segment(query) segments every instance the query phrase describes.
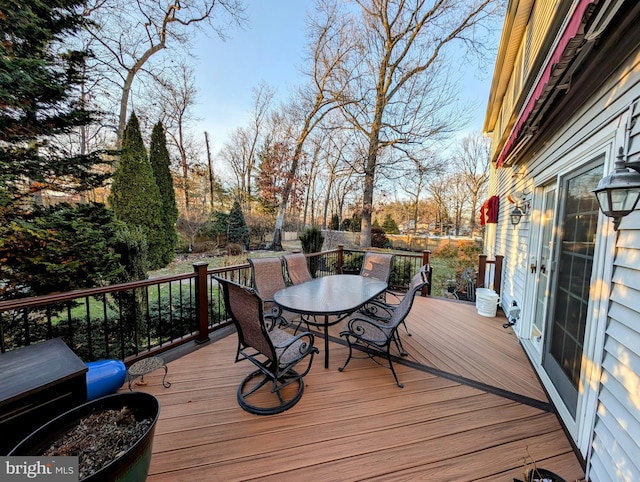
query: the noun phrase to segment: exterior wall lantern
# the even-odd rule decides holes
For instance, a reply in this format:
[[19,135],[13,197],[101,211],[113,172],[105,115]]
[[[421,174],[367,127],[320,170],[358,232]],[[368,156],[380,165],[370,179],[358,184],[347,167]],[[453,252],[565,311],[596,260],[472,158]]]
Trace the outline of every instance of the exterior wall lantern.
[[[624,162],[624,151],[621,146],[615,164],[615,168],[612,173],[600,180],[597,188],[592,191],[596,196],[600,207],[604,215],[613,218],[614,230],[617,230],[622,217],[626,216],[634,210],[640,198],[640,161],[630,162]],[[628,170],[631,169],[636,172]]]
[[511,224],[514,226],[518,225],[521,219],[524,214],[522,210],[521,210],[519,206],[517,206],[511,211],[510,216]]
[[507,199],[511,203],[516,205],[510,213],[510,220],[512,225],[515,226],[519,224],[521,220],[521,218],[529,213],[530,203],[526,198],[527,194],[522,191],[517,191],[508,195]]

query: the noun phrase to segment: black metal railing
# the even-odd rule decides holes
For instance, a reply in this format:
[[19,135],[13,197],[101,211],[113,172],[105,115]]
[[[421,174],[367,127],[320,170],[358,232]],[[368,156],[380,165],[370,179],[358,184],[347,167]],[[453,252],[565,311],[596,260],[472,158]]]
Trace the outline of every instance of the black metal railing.
[[[59,337],[85,362],[108,358],[119,358],[128,365],[144,357],[154,355],[189,342],[201,343],[210,339],[208,334],[230,324],[224,309],[224,302],[213,275],[223,276],[250,287],[252,274],[248,264],[209,269],[207,263],[195,263],[193,273],[163,277],[96,288],[0,302],[0,353]],[[361,264],[364,251],[346,250],[340,245],[337,249],[308,255],[310,266],[317,277],[344,272],[347,266],[356,266],[358,257]],[[407,288],[411,278],[421,266],[429,261],[429,251],[419,254],[400,254],[395,257],[390,285],[393,290]]]

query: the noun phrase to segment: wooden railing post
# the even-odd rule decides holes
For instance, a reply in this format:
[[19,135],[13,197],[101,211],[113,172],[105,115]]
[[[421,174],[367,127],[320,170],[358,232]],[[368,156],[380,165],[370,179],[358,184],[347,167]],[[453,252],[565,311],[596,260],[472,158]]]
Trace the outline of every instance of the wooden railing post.
[[485,254],[479,254],[479,265],[477,274],[476,285],[477,288],[484,287],[485,275],[486,271],[487,255]]
[[195,342],[198,343],[204,343],[210,340],[208,333],[208,286],[207,277],[208,263],[204,262],[193,263],[194,270],[196,274],[195,283],[196,320],[199,332]]
[[[431,295],[432,283],[432,270],[431,266],[427,274],[428,274],[428,280],[427,278],[428,283],[422,288],[421,292],[421,296],[426,297],[424,296]],[[429,250],[423,250],[422,255],[423,253],[422,265],[429,265],[430,261],[430,257],[431,251]]]
[[502,267],[503,259],[503,255],[496,255],[495,259],[494,268],[494,290],[498,295],[500,294],[501,280]]
[[337,271],[338,273],[342,273],[343,261],[344,249],[344,245],[340,244],[338,244],[337,251]]

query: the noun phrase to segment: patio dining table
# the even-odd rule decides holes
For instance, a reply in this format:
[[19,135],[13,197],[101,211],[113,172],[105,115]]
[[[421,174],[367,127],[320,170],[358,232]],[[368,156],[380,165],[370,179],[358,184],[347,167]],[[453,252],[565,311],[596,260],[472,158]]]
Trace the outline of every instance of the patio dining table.
[[[324,332],[325,368],[329,366],[329,345],[328,330],[329,326],[337,324],[371,300],[384,292],[387,287],[387,283],[373,278],[356,275],[339,274],[317,278],[300,284],[287,287],[276,292],[273,299],[276,304],[284,310],[308,316],[305,322],[313,326],[322,327]],[[322,321],[316,321],[315,317],[319,317]]]

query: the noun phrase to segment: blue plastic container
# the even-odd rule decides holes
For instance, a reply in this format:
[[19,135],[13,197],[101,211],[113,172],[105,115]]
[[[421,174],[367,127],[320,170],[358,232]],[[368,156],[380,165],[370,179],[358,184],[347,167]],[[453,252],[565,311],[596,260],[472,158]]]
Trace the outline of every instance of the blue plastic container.
[[118,360],[101,360],[99,361],[86,363],[88,370],[86,373],[87,395],[87,401],[89,401],[114,393],[121,387],[125,381],[127,372],[124,363]]

